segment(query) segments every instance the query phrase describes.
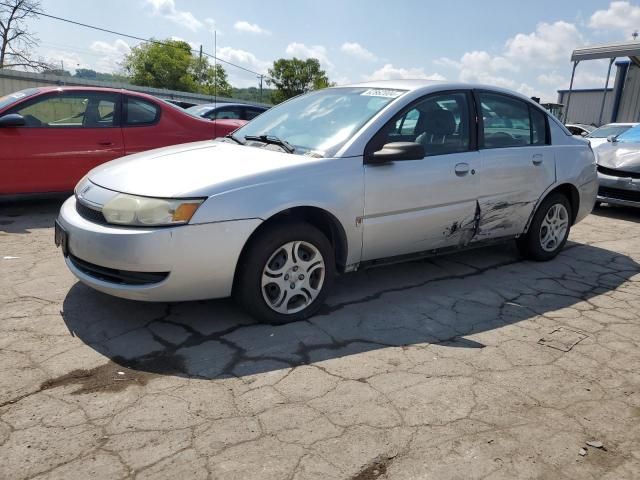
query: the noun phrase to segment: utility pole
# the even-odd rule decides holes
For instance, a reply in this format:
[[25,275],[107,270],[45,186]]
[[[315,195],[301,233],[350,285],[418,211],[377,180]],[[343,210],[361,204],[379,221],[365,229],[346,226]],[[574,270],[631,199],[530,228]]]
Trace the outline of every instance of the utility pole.
[[258,78],[259,78],[259,100],[262,104],[263,90],[263,81],[264,75],[260,74]]
[[202,61],[203,55],[203,48],[201,44],[200,47],[199,51],[198,76],[198,80],[201,87],[202,83],[204,74],[204,70]]

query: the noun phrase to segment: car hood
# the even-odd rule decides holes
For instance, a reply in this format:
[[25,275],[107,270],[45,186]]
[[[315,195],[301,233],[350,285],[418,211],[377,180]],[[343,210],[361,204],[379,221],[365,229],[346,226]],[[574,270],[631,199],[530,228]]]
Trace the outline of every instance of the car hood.
[[102,165],[89,172],[88,177],[91,182],[107,189],[142,196],[173,198],[196,197],[207,197],[221,192],[254,184],[278,180],[282,180],[283,175],[304,169],[306,165],[324,160],[311,157],[285,153],[272,146],[261,148],[245,146],[217,141],[202,141],[157,149],[121,158]]
[[631,172],[636,172],[640,173],[640,144],[630,143],[608,143],[600,146],[595,150],[597,158],[597,163],[602,166],[607,168]]

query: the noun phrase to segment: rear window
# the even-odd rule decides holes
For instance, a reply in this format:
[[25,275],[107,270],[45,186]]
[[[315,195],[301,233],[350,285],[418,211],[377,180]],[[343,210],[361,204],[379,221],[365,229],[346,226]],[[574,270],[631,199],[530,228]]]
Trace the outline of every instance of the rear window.
[[0,110],[13,104],[19,101],[32,96],[39,92],[41,90],[37,88],[29,88],[31,89],[26,89],[1,97],[0,98]]
[[125,123],[130,126],[147,125],[155,123],[159,118],[160,114],[160,110],[158,106],[151,102],[140,98],[127,97],[127,106]]

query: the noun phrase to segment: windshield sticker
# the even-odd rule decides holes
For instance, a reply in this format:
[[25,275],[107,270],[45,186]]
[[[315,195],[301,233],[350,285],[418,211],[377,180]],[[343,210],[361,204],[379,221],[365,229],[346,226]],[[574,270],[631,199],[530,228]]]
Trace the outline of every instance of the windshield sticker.
[[388,98],[397,98],[405,92],[403,90],[381,89],[369,89],[360,94],[363,96],[381,97]]

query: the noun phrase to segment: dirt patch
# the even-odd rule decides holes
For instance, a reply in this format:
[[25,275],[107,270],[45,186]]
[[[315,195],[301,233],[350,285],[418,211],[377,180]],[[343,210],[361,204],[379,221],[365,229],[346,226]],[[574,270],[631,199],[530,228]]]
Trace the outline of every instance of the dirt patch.
[[367,466],[356,475],[350,480],[373,480],[377,479],[381,476],[386,474],[388,466],[390,465],[394,458],[389,458],[381,460],[377,460]]
[[48,380],[42,383],[39,390],[42,391],[63,386],[76,385],[79,387],[70,394],[75,395],[99,392],[118,392],[123,390],[132,385],[138,385],[142,386],[146,385],[153,374],[141,372],[124,367],[113,362],[110,362],[90,370],[78,369],[56,378]]

